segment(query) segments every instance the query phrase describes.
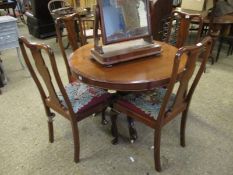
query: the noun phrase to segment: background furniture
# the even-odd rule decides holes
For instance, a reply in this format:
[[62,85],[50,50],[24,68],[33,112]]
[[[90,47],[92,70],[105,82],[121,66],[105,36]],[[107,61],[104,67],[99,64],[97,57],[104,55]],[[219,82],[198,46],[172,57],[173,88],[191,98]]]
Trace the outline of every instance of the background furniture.
[[7,80],[3,66],[1,58],[0,59],[0,94],[2,94],[1,88],[6,84]]
[[[48,118],[49,136],[49,141],[52,143],[54,140],[53,123],[53,119],[55,114],[50,111],[53,110],[60,114],[65,118],[69,120],[72,128],[74,145],[74,160],[76,163],[79,162],[80,154],[80,147],[78,125],[80,121],[94,113],[102,112],[102,119],[106,118],[105,117],[105,110],[108,105],[109,98],[112,97],[107,92],[101,89],[90,87],[82,83],[78,82],[74,82],[70,83],[64,87],[59,74],[55,59],[54,54],[50,47],[44,44],[35,44],[29,43],[23,36],[19,40],[22,53],[29,71],[39,90],[44,106]],[[25,46],[29,49],[32,55],[33,59],[29,59]],[[49,61],[47,62],[43,59],[42,52],[46,54]],[[59,92],[56,91],[55,85],[58,85]],[[36,64],[35,69],[31,63]],[[42,81],[47,87],[41,85]],[[48,69],[49,66],[51,69]],[[48,62],[51,64],[50,66]]]
[[0,3],[0,9],[3,9],[8,11],[8,15],[10,13],[9,9],[12,9],[14,17],[16,18],[16,16],[15,9],[17,5],[17,1],[15,0],[9,0],[1,2]]
[[195,45],[198,41],[199,42],[202,29],[203,25],[203,20],[201,15],[199,14],[191,14],[180,11],[174,10],[176,11],[173,11],[169,22],[166,26],[163,31],[164,35],[164,41],[167,43],[169,43],[179,48],[183,46],[188,38],[188,37],[190,33],[191,22],[194,20],[198,21],[197,22],[196,25],[198,25],[197,34],[195,37],[195,41],[194,43]]
[[19,48],[18,37],[19,35],[17,25],[16,23],[17,19],[13,17],[9,16],[0,16],[0,51],[6,50],[7,49],[16,48],[17,52],[17,55],[22,68],[24,68],[24,66],[20,58],[20,53]]
[[54,22],[48,10],[48,4],[49,0],[42,0],[44,1],[38,0],[31,0],[31,10],[30,12],[26,12],[25,14],[27,17],[27,21],[29,33],[34,36],[38,38],[44,38],[55,35],[55,29]]
[[68,63],[68,59],[65,50],[65,48],[62,37],[62,32],[61,28],[64,27],[66,28],[67,33],[67,37],[72,50],[73,50],[73,52],[81,46],[84,45],[84,39],[82,25],[81,25],[82,23],[80,17],[77,13],[73,13],[73,14],[62,16],[64,17],[58,17],[56,20],[56,31],[58,39],[58,41],[62,55],[63,56],[68,73],[69,77],[72,77],[69,81],[71,81],[75,78],[73,78],[71,74],[70,68]]
[[[197,85],[203,72],[211,50],[212,39],[209,37],[206,38],[200,43],[196,45],[179,49],[175,57],[169,84],[164,88],[161,87],[152,91],[139,93],[134,93],[123,95],[113,104],[113,109],[121,113],[125,113],[127,116],[135,119],[154,129],[154,156],[155,168],[157,171],[161,171],[160,155],[160,151],[161,131],[164,126],[181,113],[182,113],[180,135],[180,142],[181,146],[185,147],[185,130],[187,115],[189,108],[192,96]],[[192,84],[189,89],[189,82],[193,74],[195,69],[198,56],[203,49],[205,49],[204,57]],[[186,64],[183,68],[181,78],[179,78],[179,69],[181,62],[182,58],[181,57],[185,54],[189,55]],[[176,93],[172,94],[174,87],[176,83],[179,84]],[[115,131],[113,132],[117,133],[117,127],[115,126]],[[113,125],[116,125],[116,118],[113,123]]]
[[173,1],[171,0],[150,0],[151,16],[151,23],[152,29],[153,39],[157,40],[162,41],[163,37],[163,33],[164,25],[168,20],[168,19],[170,16],[172,11],[172,7]]

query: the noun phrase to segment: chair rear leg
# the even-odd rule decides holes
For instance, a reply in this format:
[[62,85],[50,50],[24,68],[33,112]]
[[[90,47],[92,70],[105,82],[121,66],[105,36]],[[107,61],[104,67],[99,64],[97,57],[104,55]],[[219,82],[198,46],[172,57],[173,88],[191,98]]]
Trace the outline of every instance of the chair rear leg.
[[161,168],[160,154],[160,150],[161,134],[161,128],[157,129],[155,129],[154,136],[154,157],[155,169],[159,172],[161,172],[162,169]]
[[112,145],[113,143],[114,145],[118,143],[118,136],[117,121],[117,116],[118,114],[114,112],[112,112],[113,114],[111,116],[111,123],[112,123],[111,127],[111,131],[112,135],[114,138],[112,141]]
[[78,127],[76,122],[72,122],[71,120],[72,130],[73,135],[74,147],[74,162],[77,163],[79,162],[80,156],[80,147],[79,134]]
[[185,133],[186,125],[187,117],[188,109],[184,110],[186,111],[183,111],[181,120],[180,133],[180,143],[182,147],[185,147],[186,143],[185,145]]
[[102,112],[102,118],[101,123],[104,125],[108,124],[108,122],[105,117],[105,112],[107,108],[107,107],[103,109]]
[[130,142],[133,143],[136,141],[137,137],[137,132],[134,126],[134,121],[131,117],[127,116],[128,125],[130,138]]

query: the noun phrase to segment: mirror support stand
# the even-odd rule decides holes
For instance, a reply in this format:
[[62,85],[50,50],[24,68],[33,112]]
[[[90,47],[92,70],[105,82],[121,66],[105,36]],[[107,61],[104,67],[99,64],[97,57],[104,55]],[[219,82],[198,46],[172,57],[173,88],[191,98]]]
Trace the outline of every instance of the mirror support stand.
[[100,54],[104,54],[102,46],[100,45],[99,44],[100,36],[99,38],[98,31],[100,23],[100,9],[98,4],[97,3],[95,10],[95,16],[94,31],[94,47],[96,51]]

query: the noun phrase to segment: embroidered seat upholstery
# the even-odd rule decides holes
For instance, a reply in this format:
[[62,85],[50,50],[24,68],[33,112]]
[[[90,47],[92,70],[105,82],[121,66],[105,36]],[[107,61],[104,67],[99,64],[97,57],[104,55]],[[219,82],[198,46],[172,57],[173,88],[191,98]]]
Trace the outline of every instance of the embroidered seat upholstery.
[[[126,106],[128,109],[145,116],[152,117],[156,120],[158,115],[165,95],[167,90],[163,88],[158,88],[152,91],[140,93],[132,93],[128,94],[125,96],[121,97],[117,103],[121,105]],[[171,108],[174,102],[175,97],[176,96],[172,95],[167,106],[167,109]]]
[[[109,99],[110,98],[110,94],[106,91],[105,90],[94,87],[89,86],[83,83],[78,82],[74,82],[65,86],[65,89],[69,98],[69,99],[71,102],[73,110],[75,113],[79,113],[86,110],[84,109],[86,109],[99,104]],[[57,93],[60,100],[63,106],[67,107],[67,106],[61,93]]]

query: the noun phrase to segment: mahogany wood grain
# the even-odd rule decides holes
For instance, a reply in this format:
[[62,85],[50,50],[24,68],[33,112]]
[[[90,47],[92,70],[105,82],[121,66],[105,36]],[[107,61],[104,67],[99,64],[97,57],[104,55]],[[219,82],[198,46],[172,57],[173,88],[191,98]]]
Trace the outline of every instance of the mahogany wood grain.
[[[169,81],[169,77],[171,76],[174,59],[176,53],[178,49],[172,46],[161,42],[157,42],[161,45],[163,52],[158,56],[151,56],[115,65],[111,67],[106,67],[101,65],[91,58],[91,50],[94,46],[91,44],[86,45],[78,49],[70,56],[69,63],[72,71],[75,76],[81,81],[85,83],[106,89],[110,89],[120,91],[137,91],[150,90],[156,87],[166,85]],[[178,72],[180,73],[185,65],[187,56],[183,54],[181,61],[180,67]]]

